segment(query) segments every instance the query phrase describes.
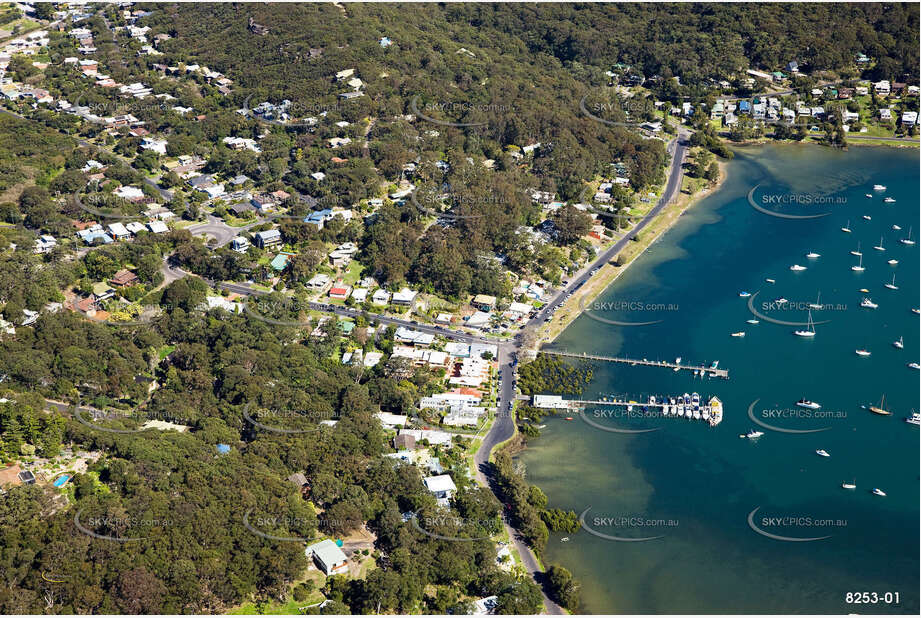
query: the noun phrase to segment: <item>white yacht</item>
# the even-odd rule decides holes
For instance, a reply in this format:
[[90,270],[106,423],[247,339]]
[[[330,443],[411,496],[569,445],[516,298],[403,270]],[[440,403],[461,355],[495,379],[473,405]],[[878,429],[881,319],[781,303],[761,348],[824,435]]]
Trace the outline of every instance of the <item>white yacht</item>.
[[822,449],[815,450],[816,454],[817,454],[823,457],[830,457],[830,455],[826,450]]
[[855,479],[850,483],[846,482],[842,482],[841,487],[845,489],[855,489],[856,487],[856,479]]
[[854,352],[859,356],[866,357],[871,355],[871,354],[868,350],[864,349],[858,349]]
[[892,229],[896,231],[898,231],[902,229],[899,225],[895,224],[893,226],[892,224]]
[[868,198],[872,198],[873,196],[872,194],[868,193],[864,195]]
[[783,297],[780,297],[774,300],[775,303],[782,304],[789,302],[788,299],[787,299]]
[[884,202],[888,203],[892,203],[896,202],[895,198],[887,197],[884,200]]
[[880,241],[879,245],[872,247],[876,250],[881,251],[885,251],[885,249],[883,245],[883,239],[882,235]]
[[904,347],[904,343],[902,335],[898,340],[893,342],[893,346],[898,349],[903,349]]
[[889,265],[896,265],[900,262],[896,259],[891,259],[887,261]]
[[790,267],[791,272],[792,271],[803,271],[807,269],[805,266],[795,264]]
[[817,409],[821,408],[821,404],[812,401],[804,398],[799,400],[796,405],[800,407],[812,409]]
[[748,433],[740,435],[740,438],[746,438],[753,439],[758,438],[764,435],[762,431],[750,430]]
[[851,266],[851,270],[857,272],[862,272],[866,269],[862,265],[862,254],[859,258],[859,262],[858,265]]
[[900,289],[895,284],[895,274],[893,274],[892,282],[884,284],[884,288],[885,287],[889,289],[896,290]]
[[809,309],[821,310],[823,308],[819,301],[820,301],[820,290],[817,294],[817,298],[815,302],[816,303],[809,303],[808,306]]
[[765,281],[769,283],[773,284],[775,283],[775,279],[771,278],[766,278]]
[[743,331],[737,331],[739,332],[735,332],[731,333],[731,336],[734,337],[745,337],[745,334],[747,334]]
[[862,218],[868,221],[871,221],[872,219],[870,215],[862,215]]
[[886,186],[879,184],[875,184],[873,188],[875,192],[876,191],[884,191],[886,190]]
[[818,253],[810,251],[810,252],[805,255],[809,259],[816,259],[822,256]]
[[795,330],[793,334],[800,337],[811,338],[815,337],[815,330],[813,321],[811,315],[811,309],[807,315],[807,327],[805,330],[801,329]]
[[907,423],[915,425],[921,425],[921,413],[913,412],[911,417],[907,417],[905,420]]
[[860,256],[863,254],[860,250],[860,242],[858,241],[857,245],[857,249],[855,250],[850,251],[851,254],[855,256]]
[[912,362],[907,364],[908,367],[917,370],[921,369],[921,364],[920,364],[916,362]]
[[911,239],[911,234],[912,228],[910,227],[908,235],[908,237],[904,239],[901,239],[900,242],[905,245],[911,246],[915,244],[915,241]]
[[739,293],[739,297],[750,297],[751,295],[751,293],[747,291],[742,291],[740,292]]
[[872,491],[873,494],[879,496],[885,497],[886,493],[880,489],[875,487]]
[[761,322],[757,319],[751,318],[753,319],[748,319],[746,322],[749,324],[758,324]]
[[878,304],[874,303],[871,299],[867,298],[865,298],[861,301],[860,305],[861,307],[866,308],[874,309],[878,308]]
[[844,227],[840,228],[842,232],[849,233],[851,233],[851,229],[849,227],[849,219]]

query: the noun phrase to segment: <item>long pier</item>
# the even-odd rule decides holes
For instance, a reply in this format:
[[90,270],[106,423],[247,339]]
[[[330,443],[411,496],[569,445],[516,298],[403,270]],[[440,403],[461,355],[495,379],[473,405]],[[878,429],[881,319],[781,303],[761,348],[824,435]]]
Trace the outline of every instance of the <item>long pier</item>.
[[546,350],[540,350],[541,353],[565,357],[636,365],[667,368],[682,370],[688,370],[726,379],[730,378],[728,369],[714,368],[704,365],[688,365],[665,361],[642,359],[634,359],[623,357],[614,357],[590,354],[586,353],[573,353],[564,351]]

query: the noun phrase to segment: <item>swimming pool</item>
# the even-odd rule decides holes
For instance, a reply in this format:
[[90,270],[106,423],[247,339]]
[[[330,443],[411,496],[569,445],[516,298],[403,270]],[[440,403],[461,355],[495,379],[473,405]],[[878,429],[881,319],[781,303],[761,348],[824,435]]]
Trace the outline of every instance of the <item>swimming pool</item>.
[[63,487],[67,483],[70,478],[70,475],[62,475],[56,479],[53,483],[54,486],[58,488]]

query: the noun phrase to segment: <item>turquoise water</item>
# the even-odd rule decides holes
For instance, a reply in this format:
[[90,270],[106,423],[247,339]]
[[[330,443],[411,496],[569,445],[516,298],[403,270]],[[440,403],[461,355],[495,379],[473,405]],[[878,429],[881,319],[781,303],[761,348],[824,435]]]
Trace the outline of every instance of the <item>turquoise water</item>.
[[[807,146],[760,146],[738,150],[722,187],[691,210],[598,299],[595,314],[613,320],[661,323],[623,328],[580,316],[552,347],[613,356],[707,362],[718,359],[731,379],[695,379],[689,372],[598,363],[584,398],[615,394],[633,398],[698,391],[703,396],[718,395],[726,408],[724,422],[712,430],[699,420],[594,418],[607,427],[657,430],[631,435],[602,431],[580,421],[548,420],[542,436],[521,455],[530,480],[547,492],[551,506],[589,512],[586,522],[598,532],[622,538],[661,537],[643,542],[612,541],[581,531],[565,543],[552,534],[546,559],[567,566],[582,583],[584,611],[595,613],[918,613],[919,429],[903,420],[919,407],[919,374],[905,364],[919,361],[919,288],[918,247],[899,244],[911,225],[913,240],[919,233],[918,150],[856,147],[847,153]],[[812,341],[793,336],[794,326],[745,322],[753,317],[739,291],[759,292],[753,306],[771,318],[806,322],[806,306],[821,290],[821,302],[833,305],[813,314],[817,336]],[[773,218],[752,208],[746,196],[759,183],[753,198],[758,205],[770,204],[771,195],[798,195],[801,204],[766,207],[792,215],[832,213],[813,220]],[[828,418],[795,417],[796,401],[803,397],[820,402]],[[816,541],[780,541],[755,533],[746,518],[760,506],[752,522],[765,532],[790,538],[829,537]],[[825,431],[797,435],[759,427],[747,415],[752,402],[755,418],[781,428]],[[847,592],[876,592],[878,603],[848,604]],[[860,405],[877,404],[883,395],[892,417],[874,416]],[[782,296],[797,304],[793,311],[761,304]],[[595,517],[639,516],[648,521],[613,524]],[[851,271],[859,239],[866,271]],[[633,310],[605,311],[613,302],[628,302]],[[739,439],[752,428],[766,434],[757,440]],[[859,307],[864,296],[879,304],[877,310]],[[841,488],[842,481],[857,480],[855,491]],[[899,290],[885,289],[894,272]],[[885,490],[886,498],[870,494],[873,486]],[[806,271],[790,272],[793,263],[808,266]],[[857,348],[869,349],[871,357],[856,356]],[[876,182],[887,186],[885,193],[872,191]],[[822,255],[816,261],[804,257],[810,250]],[[873,250],[883,234],[885,251]],[[734,331],[746,331],[744,339],[729,336]],[[826,449],[831,457],[818,457],[815,450]],[[891,346],[901,335],[904,350]],[[781,522],[763,517],[796,518]]]
[[54,486],[58,488],[63,487],[68,481],[70,477],[69,475],[63,475],[55,480],[53,483]]

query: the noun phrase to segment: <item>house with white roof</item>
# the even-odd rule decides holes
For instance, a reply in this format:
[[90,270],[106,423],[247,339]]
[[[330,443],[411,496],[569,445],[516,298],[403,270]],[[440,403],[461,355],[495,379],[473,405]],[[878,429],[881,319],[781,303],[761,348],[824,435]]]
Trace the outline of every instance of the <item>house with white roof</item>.
[[337,544],[330,539],[326,539],[317,543],[308,546],[305,551],[307,557],[312,559],[317,566],[321,570],[328,576],[344,573],[348,571],[348,558]]
[[450,476],[446,474],[428,477],[423,480],[428,490],[435,496],[438,503],[443,506],[448,506],[450,498],[455,494],[457,490],[456,486]]

